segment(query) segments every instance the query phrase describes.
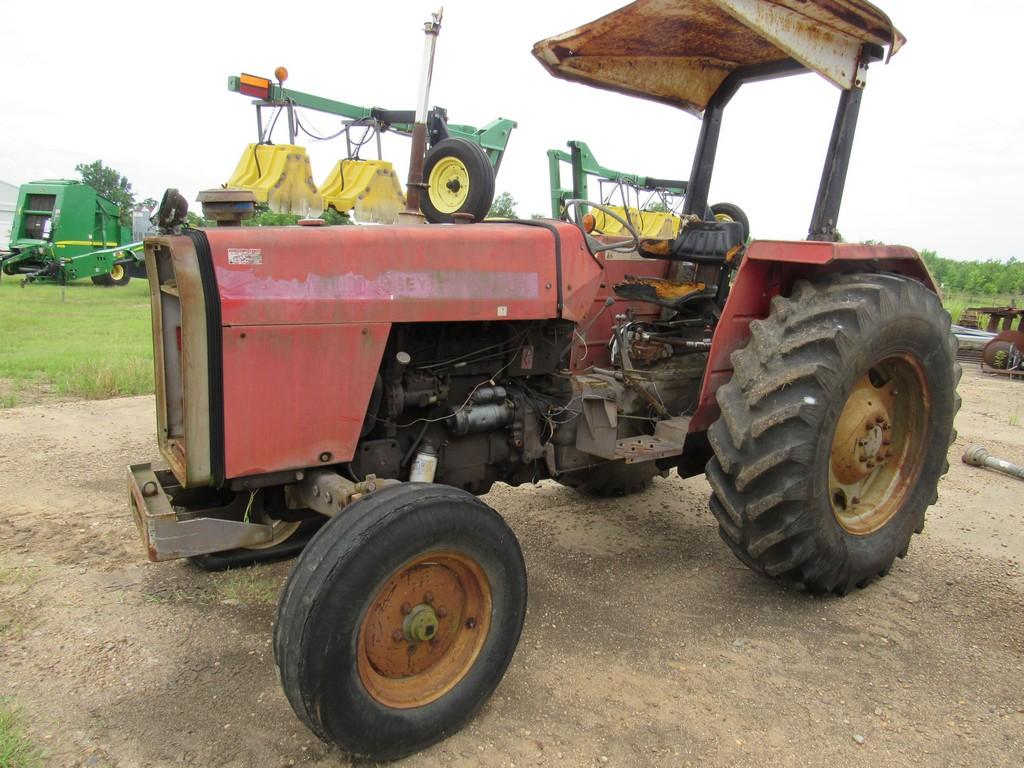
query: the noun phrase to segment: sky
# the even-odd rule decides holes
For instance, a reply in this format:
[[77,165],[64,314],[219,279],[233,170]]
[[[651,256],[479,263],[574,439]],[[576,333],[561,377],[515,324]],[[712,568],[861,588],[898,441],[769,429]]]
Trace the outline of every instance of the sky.
[[[423,40],[422,25],[441,0],[315,3],[178,1],[172,4],[57,0],[46,4],[45,20],[34,3],[0,3],[0,60],[8,80],[0,95],[0,179],[16,184],[40,178],[75,178],[74,165],[100,159],[128,177],[139,200],[177,186],[191,202],[199,191],[226,182],[247,144],[256,138],[255,111],[246,97],[227,91],[227,76],[244,72],[271,76],[276,65],[288,67],[290,88],[364,106],[414,108]],[[875,64],[869,72],[839,224],[844,239],[906,244],[954,259],[1024,258],[1010,223],[1024,211],[1024,101],[1013,95],[1024,4],[1006,0],[876,0],[909,41],[888,65]],[[678,109],[551,78],[530,54],[534,42],[574,28],[621,6],[622,0],[486,2],[482,0],[447,0],[436,55],[431,103],[447,108],[451,122],[481,126],[499,116],[517,120],[497,181],[497,190],[512,193],[520,216],[550,212],[546,151],[574,138],[587,142],[601,164],[618,170],[663,178],[687,178],[700,121]],[[802,239],[806,233],[840,91],[815,74],[744,87],[726,110],[710,199],[743,206],[757,238]],[[306,144],[317,182],[345,152],[344,140]],[[406,179],[409,140],[388,135],[383,153]],[[338,118],[314,113],[306,120],[326,135],[338,129]],[[273,140],[288,141],[283,120]]]

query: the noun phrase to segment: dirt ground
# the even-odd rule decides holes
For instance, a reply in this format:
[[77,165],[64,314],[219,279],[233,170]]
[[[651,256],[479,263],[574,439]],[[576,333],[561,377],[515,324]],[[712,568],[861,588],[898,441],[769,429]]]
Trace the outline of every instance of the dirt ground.
[[[662,766],[933,765],[1020,766],[1024,757],[1024,483],[960,463],[964,446],[977,441],[1010,460],[1024,461],[1024,384],[964,374],[958,441],[950,450],[950,470],[924,533],[886,579],[843,599],[808,597],[750,573],[721,544],[706,505],[708,486],[703,478],[659,480],[649,493],[627,500],[589,501],[550,482],[531,488],[498,488],[487,497],[521,537],[529,570],[530,606],[522,641],[508,674],[491,701],[464,731],[403,763],[410,766]],[[152,400],[146,397],[0,410],[0,694],[16,701],[32,736],[55,766],[332,766],[349,764],[349,758],[317,741],[295,718],[278,686],[270,643],[276,595],[288,572],[289,562],[210,576],[183,562],[148,564],[126,507],[124,465],[156,457]]]

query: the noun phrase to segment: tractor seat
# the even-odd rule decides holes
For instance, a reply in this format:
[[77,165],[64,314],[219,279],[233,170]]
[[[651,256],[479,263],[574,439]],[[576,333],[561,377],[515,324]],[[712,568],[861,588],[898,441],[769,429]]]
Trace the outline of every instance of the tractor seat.
[[626,275],[624,281],[615,285],[613,289],[617,296],[624,299],[652,303],[669,309],[678,311],[686,304],[697,298],[713,296],[714,292],[709,292],[705,283],[699,282],[677,282],[663,278],[641,277]]
[[741,252],[745,241],[742,224],[734,221],[693,221],[686,224],[674,239],[655,239],[645,238],[640,240],[639,251],[642,257],[690,262],[698,264],[731,264]]

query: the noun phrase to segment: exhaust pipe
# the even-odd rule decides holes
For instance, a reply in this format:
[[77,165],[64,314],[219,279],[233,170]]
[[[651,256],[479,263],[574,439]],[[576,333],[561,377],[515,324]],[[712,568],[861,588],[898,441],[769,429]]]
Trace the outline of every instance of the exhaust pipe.
[[425,222],[420,207],[421,196],[426,187],[423,177],[424,158],[426,149],[427,129],[426,125],[429,106],[430,90],[435,49],[443,15],[443,7],[432,15],[432,19],[424,24],[425,37],[418,98],[413,129],[409,173],[407,183],[405,211],[400,214],[400,223],[412,224]]

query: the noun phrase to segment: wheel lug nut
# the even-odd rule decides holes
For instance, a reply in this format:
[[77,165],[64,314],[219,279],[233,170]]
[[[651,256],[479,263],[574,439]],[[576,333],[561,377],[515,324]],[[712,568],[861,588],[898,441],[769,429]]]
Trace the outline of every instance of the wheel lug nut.
[[878,416],[875,420],[876,424],[883,424],[885,420],[884,421],[884,417]]
[[443,607],[439,607],[436,611],[436,615],[440,618],[445,618],[448,614],[447,609]]
[[851,503],[855,505],[860,503],[860,498],[855,496],[851,498]]
[[862,438],[858,440],[858,445],[861,446],[865,446],[867,442],[867,440],[863,438]]
[[466,621],[465,626],[469,629],[473,629],[476,627],[477,623],[476,619],[473,617],[469,617]]
[[404,633],[399,629],[395,629],[392,634],[392,639],[397,642],[404,640]]
[[434,599],[433,593],[427,590],[424,594],[423,599],[425,603],[432,603]]
[[868,461],[866,465],[868,469],[871,469],[875,467],[875,462],[873,461]]
[[400,610],[403,615],[407,615],[411,613],[412,607],[409,603],[403,603]]

